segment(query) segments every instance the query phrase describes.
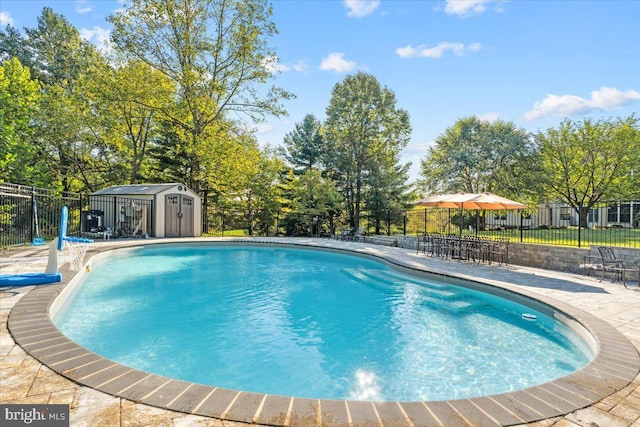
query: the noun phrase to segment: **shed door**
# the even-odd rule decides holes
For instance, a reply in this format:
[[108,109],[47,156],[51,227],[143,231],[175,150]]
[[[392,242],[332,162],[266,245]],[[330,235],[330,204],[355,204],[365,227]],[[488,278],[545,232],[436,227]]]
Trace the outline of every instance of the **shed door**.
[[180,235],[184,237],[194,237],[194,199],[185,195],[181,195],[181,213],[182,213],[180,221]]
[[194,237],[194,198],[180,194],[170,194],[165,196],[165,237]]

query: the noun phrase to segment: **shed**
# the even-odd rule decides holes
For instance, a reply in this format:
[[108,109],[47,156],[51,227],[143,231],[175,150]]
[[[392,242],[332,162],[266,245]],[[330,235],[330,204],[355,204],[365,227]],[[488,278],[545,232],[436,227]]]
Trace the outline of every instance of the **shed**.
[[196,237],[201,235],[202,229],[201,213],[202,209],[201,199],[198,194],[183,184],[177,183],[166,183],[164,184],[143,184],[121,185],[112,186],[93,193],[89,196],[89,211],[85,213],[84,218],[85,225],[90,218],[98,218],[87,226],[85,231],[93,231],[94,226],[99,229],[111,228],[113,236],[136,237],[144,234],[155,237]]

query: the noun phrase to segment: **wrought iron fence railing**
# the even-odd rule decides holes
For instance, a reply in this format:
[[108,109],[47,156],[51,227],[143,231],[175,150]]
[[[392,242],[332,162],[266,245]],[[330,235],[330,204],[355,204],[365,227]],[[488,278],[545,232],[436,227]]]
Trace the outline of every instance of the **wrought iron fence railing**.
[[406,221],[407,234],[435,233],[499,237],[518,242],[585,247],[599,245],[629,247],[636,248],[640,247],[640,200],[634,201],[613,201],[600,203],[589,209],[575,209],[563,203],[547,203],[522,211],[472,211],[453,209],[417,208],[407,212]]
[[4,183],[0,183],[0,248],[29,244],[38,238],[50,241],[59,234],[60,217],[63,206],[67,206],[69,213],[66,233],[71,236],[81,236],[98,238],[123,237],[140,237],[152,234],[154,229],[153,200],[137,199],[108,196],[83,195],[79,193],[63,192],[47,189]]
[[80,207],[82,203],[81,194],[64,192],[0,182],[0,248],[26,244],[39,237],[49,240],[58,235],[62,206],[67,206],[69,210],[69,215],[67,233],[71,235],[78,235],[80,222]]
[[[506,238],[513,242],[536,243],[584,247],[602,245],[640,248],[640,200],[603,202],[582,213],[562,203],[546,203],[524,211],[470,211],[453,209],[417,208],[406,211],[390,211],[382,215],[362,214],[360,228],[368,235],[380,234],[385,235],[435,233],[487,236]],[[92,237],[141,237],[154,234],[156,227],[153,200],[79,194],[5,183],[0,183],[0,248],[28,244],[38,237],[49,240],[57,236],[61,209],[65,204],[69,210],[68,234]],[[256,212],[244,210],[240,207],[226,208],[204,205],[202,211],[202,234],[206,236],[290,235],[305,236],[325,236],[339,233],[351,227],[343,216],[326,216],[292,212]]]

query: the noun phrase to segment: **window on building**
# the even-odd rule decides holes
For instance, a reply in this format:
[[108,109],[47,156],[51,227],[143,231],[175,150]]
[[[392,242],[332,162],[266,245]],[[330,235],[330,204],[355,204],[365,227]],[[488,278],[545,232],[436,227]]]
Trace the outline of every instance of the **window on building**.
[[563,221],[569,221],[571,216],[570,214],[571,208],[565,207],[564,207],[560,209],[560,220]]
[[588,222],[591,223],[598,223],[599,221],[599,209],[597,208],[593,208],[595,209],[590,209],[588,216]]
[[617,204],[615,205],[610,205],[608,206],[608,210],[607,221],[610,223],[617,223],[618,221],[618,206]]
[[631,204],[627,203],[628,204],[621,204],[620,207],[620,218],[619,222],[624,223],[630,223],[631,221]]

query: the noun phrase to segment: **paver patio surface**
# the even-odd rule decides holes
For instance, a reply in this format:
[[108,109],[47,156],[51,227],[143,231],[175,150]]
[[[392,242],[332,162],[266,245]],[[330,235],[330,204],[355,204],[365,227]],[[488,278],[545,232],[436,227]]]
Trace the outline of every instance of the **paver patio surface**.
[[[236,426],[251,425],[232,421],[225,421],[153,407],[110,395],[78,384],[59,375],[29,355],[15,343],[7,328],[7,320],[12,309],[33,287],[0,288],[0,403],[60,403],[70,405],[71,426]],[[493,280],[536,295],[544,296],[580,309],[607,322],[623,334],[636,348],[640,350],[640,290],[637,283],[632,282],[626,290],[621,284],[608,281],[599,282],[598,278],[516,266],[478,265],[470,263],[430,258],[420,254],[416,255],[414,250],[321,239],[256,238],[251,240],[278,243],[307,244],[325,247],[338,247],[387,258],[433,271]],[[628,386],[590,406],[565,415],[529,424],[533,426],[579,427],[640,427],[640,374]],[[46,247],[11,250],[0,253],[0,273],[5,274],[43,271],[46,265]],[[101,250],[143,243],[141,240],[96,242],[93,249]],[[235,239],[177,239],[178,242],[234,240]],[[410,425],[405,419],[393,425]],[[290,425],[302,425],[295,422],[290,419]],[[69,258],[64,254],[62,261]]]

